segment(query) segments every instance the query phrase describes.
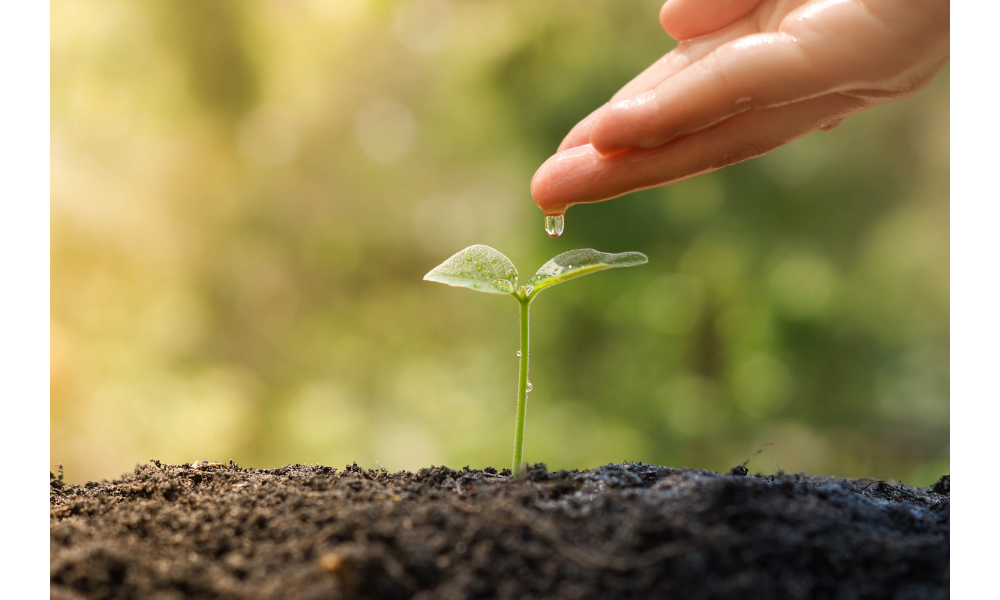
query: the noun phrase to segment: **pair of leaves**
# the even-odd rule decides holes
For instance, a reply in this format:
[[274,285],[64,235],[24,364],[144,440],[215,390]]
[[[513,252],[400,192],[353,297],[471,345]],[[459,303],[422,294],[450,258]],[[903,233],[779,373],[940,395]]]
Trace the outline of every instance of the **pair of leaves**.
[[[464,287],[487,293],[514,294],[518,291],[518,273],[512,262],[499,251],[484,245],[473,245],[457,253],[427,274],[423,279],[444,283],[451,286]],[[532,296],[547,287],[584,275],[606,269],[636,266],[647,262],[647,256],[637,252],[627,252],[615,254],[601,252],[591,249],[579,249],[563,253],[546,262],[527,283],[527,295]]]

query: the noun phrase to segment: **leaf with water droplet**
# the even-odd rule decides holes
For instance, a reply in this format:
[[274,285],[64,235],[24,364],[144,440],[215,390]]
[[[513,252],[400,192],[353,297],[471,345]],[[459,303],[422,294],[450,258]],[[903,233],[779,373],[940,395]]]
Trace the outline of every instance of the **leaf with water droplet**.
[[546,262],[530,280],[528,285],[533,287],[536,293],[547,287],[558,284],[573,278],[606,269],[636,266],[648,262],[647,257],[640,252],[627,252],[615,254],[602,252],[587,248],[574,250],[563,253]]
[[[509,294],[516,290],[518,275],[516,269],[511,261],[499,251],[484,245],[473,245],[457,253],[424,276],[424,280],[439,282],[458,287],[465,287],[486,293]],[[464,265],[468,262],[477,263],[476,271],[466,271]]]

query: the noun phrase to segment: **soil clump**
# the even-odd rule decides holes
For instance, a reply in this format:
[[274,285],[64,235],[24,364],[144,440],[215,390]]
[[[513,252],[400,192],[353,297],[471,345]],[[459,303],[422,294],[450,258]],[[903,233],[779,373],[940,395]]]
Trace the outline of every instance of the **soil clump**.
[[552,472],[537,464],[522,479],[511,478],[509,470],[432,467],[414,473],[299,465],[270,469],[243,469],[231,462],[168,465],[153,461],[116,481],[68,487],[52,476],[50,531],[51,591],[52,599],[324,599],[623,598],[748,599],[949,598],[950,498],[941,492],[883,482],[797,475],[749,476],[743,468],[724,474],[635,463],[611,464],[590,471]]

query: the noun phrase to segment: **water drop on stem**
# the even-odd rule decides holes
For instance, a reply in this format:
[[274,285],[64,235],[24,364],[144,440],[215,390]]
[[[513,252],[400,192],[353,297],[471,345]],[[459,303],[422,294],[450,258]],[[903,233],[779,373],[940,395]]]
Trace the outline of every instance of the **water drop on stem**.
[[527,392],[531,392],[532,390],[532,384],[529,379],[527,382],[526,389]]

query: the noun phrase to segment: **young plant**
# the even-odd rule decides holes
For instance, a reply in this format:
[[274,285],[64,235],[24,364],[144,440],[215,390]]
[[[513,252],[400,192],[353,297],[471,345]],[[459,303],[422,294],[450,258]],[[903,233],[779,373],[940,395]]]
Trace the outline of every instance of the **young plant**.
[[531,390],[528,377],[529,341],[529,305],[536,295],[544,289],[576,277],[611,268],[638,266],[647,262],[647,257],[639,252],[628,252],[616,254],[605,253],[590,249],[579,249],[563,253],[546,262],[526,284],[519,285],[517,270],[511,261],[499,251],[484,245],[473,245],[457,253],[424,276],[424,280],[434,281],[457,287],[464,287],[482,292],[498,294],[511,294],[520,304],[520,363],[514,449],[512,471],[516,476],[521,468],[527,392]]

